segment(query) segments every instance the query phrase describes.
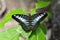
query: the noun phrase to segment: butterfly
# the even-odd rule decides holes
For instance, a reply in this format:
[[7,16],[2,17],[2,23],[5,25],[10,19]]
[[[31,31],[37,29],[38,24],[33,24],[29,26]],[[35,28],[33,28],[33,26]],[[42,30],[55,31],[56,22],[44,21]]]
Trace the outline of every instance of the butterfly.
[[37,29],[40,24],[40,23],[47,15],[47,13],[37,13],[31,16],[32,15],[29,15],[17,14],[12,15],[12,18],[16,20],[22,27],[25,31],[28,31],[33,30],[33,31]]

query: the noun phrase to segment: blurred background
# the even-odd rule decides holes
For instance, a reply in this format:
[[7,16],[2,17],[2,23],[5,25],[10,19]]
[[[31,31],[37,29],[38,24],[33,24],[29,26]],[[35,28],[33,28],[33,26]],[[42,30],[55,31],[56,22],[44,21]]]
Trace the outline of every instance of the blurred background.
[[[47,40],[60,40],[60,0],[48,0],[48,1],[51,1],[51,4],[50,5],[48,5],[48,7],[43,8],[42,10],[46,11],[47,10],[47,11],[50,11],[53,16],[52,16],[52,18],[51,18],[50,19],[48,18],[48,20],[44,24],[46,26],[47,29],[47,36],[48,37]],[[4,17],[10,10],[13,10],[13,9],[19,9],[19,8],[23,8],[23,9],[28,10],[34,7],[34,4],[35,4],[36,0],[0,0],[0,21],[2,21]],[[17,25],[18,23],[16,21],[7,22],[4,28],[0,29],[0,31],[5,30],[12,27],[11,26],[14,26],[16,24]],[[46,0],[40,0],[44,2],[46,2]],[[38,11],[41,12],[41,9]],[[12,22],[14,22],[12,23]],[[9,26],[9,27],[8,27]]]

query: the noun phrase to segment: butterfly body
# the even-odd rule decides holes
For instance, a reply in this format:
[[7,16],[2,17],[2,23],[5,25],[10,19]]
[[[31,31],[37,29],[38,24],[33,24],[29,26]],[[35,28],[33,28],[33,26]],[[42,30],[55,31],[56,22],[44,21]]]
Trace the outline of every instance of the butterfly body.
[[46,13],[38,13],[31,16],[32,15],[26,15],[18,14],[12,15],[12,18],[16,20],[18,23],[19,21],[19,23],[25,31],[34,30],[36,30],[40,23],[47,15]]

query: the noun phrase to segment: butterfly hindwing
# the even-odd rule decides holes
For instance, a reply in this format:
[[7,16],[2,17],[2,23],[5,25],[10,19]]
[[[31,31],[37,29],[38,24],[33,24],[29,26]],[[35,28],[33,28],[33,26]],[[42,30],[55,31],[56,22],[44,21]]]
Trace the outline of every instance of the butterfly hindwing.
[[32,22],[31,22],[33,27],[32,28],[31,26],[32,30],[36,30],[38,26],[39,26],[41,21],[47,16],[47,13],[38,13],[32,16],[33,17]]
[[11,18],[15,19],[19,24],[20,22],[20,24],[25,31],[26,31],[30,30],[29,24],[28,20],[29,22],[28,18],[29,19],[27,15],[17,14],[15,14],[11,16],[13,17]]

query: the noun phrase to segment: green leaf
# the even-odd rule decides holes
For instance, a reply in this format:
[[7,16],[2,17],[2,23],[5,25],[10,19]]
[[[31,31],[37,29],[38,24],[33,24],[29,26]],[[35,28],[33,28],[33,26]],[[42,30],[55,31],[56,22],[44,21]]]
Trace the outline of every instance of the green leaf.
[[36,14],[36,9],[34,7],[33,10],[32,8],[30,12],[31,14],[32,15]]
[[16,31],[17,27],[12,27],[14,28],[11,28],[7,30],[0,32],[0,40],[19,40],[19,33]]
[[46,37],[44,33],[40,27],[38,27],[38,29],[34,32],[32,34],[28,39],[29,40],[46,40]]
[[50,1],[46,2],[43,2],[38,0],[38,2],[36,4],[36,9],[45,7],[49,5],[50,3]]
[[44,23],[41,23],[40,26],[41,29],[46,36],[46,26],[45,28]]
[[47,12],[48,14],[47,18],[48,17],[50,20],[53,16],[51,12]]
[[32,31],[27,32],[23,30],[21,26],[19,25],[17,29],[17,31],[20,35],[26,39],[27,38],[31,35]]
[[5,23],[9,21],[13,20],[12,17],[13,14],[27,14],[27,11],[22,9],[17,9],[13,10],[9,12],[5,15],[3,19],[0,23],[0,28],[4,27]]

